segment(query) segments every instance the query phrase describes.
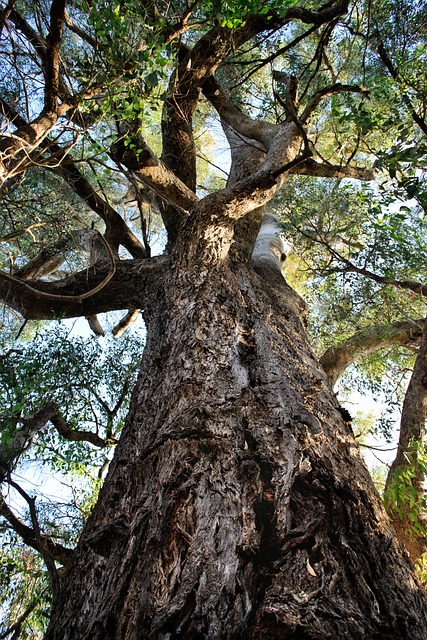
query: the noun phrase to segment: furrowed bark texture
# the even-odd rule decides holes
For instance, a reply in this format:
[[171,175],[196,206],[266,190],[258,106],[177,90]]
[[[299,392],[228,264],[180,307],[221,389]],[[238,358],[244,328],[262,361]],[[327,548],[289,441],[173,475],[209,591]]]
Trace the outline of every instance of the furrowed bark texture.
[[170,268],[154,297],[146,301],[148,340],[127,423],[95,510],[85,528],[46,636],[47,640],[209,639],[321,639],[424,639],[427,634],[426,596],[414,581],[410,563],[396,545],[369,476],[360,457],[349,426],[343,422],[337,402],[306,341],[300,300],[279,278],[264,279],[249,267],[225,262],[202,278],[196,267],[185,273]]

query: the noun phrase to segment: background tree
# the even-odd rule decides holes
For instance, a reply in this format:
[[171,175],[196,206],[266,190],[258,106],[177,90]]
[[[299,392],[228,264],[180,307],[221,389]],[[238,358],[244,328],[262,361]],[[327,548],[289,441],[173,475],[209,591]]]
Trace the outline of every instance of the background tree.
[[[96,335],[106,333],[100,313],[123,310],[112,331],[117,336],[143,312],[148,337],[124,429],[120,421],[138,358],[130,339],[102,357],[91,340],[74,348],[61,332],[42,345],[38,337],[29,345],[6,345],[2,358],[5,405],[0,471],[9,493],[1,503],[9,540],[19,537],[44,560],[5,553],[3,580],[24,575],[9,597],[10,613],[1,635],[41,633],[50,584],[53,614],[45,638],[237,638],[277,637],[296,638],[424,638],[427,628],[425,595],[402,548],[398,546],[354,440],[349,413],[339,405],[331,386],[349,364],[382,348],[421,345],[409,390],[424,378],[423,301],[424,230],[422,161],[423,84],[406,80],[408,64],[422,59],[423,30],[419,5],[401,22],[392,21],[387,3],[349,8],[344,0],[326,3],[232,2],[158,3],[42,0],[36,5],[10,1],[1,11],[3,69],[1,97],[3,136],[0,146],[4,216],[0,294],[10,311],[4,326],[13,329],[18,313],[28,322],[85,316]],[[20,458],[31,455],[76,473],[83,458],[93,468],[104,466],[91,448],[104,449],[120,441],[98,498],[96,481],[88,480],[83,488],[95,498],[77,497],[63,527],[51,508],[42,508],[15,475]],[[388,505],[403,521],[399,533],[416,559],[423,551],[423,414],[405,411],[396,472],[408,482],[389,484]],[[284,263],[310,302],[321,292],[308,320],[311,340],[321,357],[321,368],[306,339],[306,304],[282,277]],[[225,180],[210,152],[216,140],[227,141],[232,161]],[[380,362],[409,363],[396,349]],[[29,511],[17,516],[16,495]],[[295,276],[305,262],[312,276]],[[26,587],[38,572],[37,593]],[[224,134],[211,133],[219,117]],[[64,378],[64,360],[73,372]],[[291,239],[297,256],[288,256]],[[409,468],[398,461],[413,457]]]

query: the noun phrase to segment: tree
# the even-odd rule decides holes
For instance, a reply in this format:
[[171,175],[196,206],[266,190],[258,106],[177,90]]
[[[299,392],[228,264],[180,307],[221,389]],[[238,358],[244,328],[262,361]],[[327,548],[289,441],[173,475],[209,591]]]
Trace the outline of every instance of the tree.
[[[370,42],[370,8],[350,11],[346,0],[318,3],[272,2],[194,3],[83,2],[43,1],[35,7],[10,0],[1,13],[6,73],[2,79],[3,139],[0,143],[3,197],[9,216],[3,238],[20,242],[0,275],[0,296],[10,308],[30,321],[85,316],[99,334],[101,330],[96,314],[122,309],[127,313],[116,333],[142,308],[147,330],[147,340],[126,423],[95,506],[72,553],[41,532],[35,501],[10,476],[15,462],[35,434],[49,423],[64,437],[93,442],[99,435],[68,423],[58,404],[44,404],[31,416],[19,414],[11,424],[1,460],[3,476],[28,502],[32,526],[18,522],[6,504],[2,509],[13,529],[43,554],[52,587],[52,616],[45,638],[285,638],[424,638],[427,630],[426,597],[413,572],[411,562],[397,542],[355,442],[347,412],[340,407],[327,376],[311,350],[306,336],[306,305],[281,275],[288,247],[281,239],[272,199],[291,192],[292,175],[331,179],[374,180],[376,173],[369,163],[377,145],[393,144],[406,106],[400,104]],[[231,166],[225,186],[216,178],[199,187],[197,125],[211,126],[214,111],[219,116],[231,151]],[[314,247],[319,238],[347,268],[372,276],[350,253],[337,253],[337,237],[346,247],[356,248],[347,228],[326,238],[319,222],[316,236],[305,233]],[[166,235],[164,255],[151,256],[149,217],[161,215]],[[41,211],[24,206],[26,192],[37,203],[39,194],[61,194],[59,212],[51,203]],[[355,220],[379,246],[380,228]],[[405,289],[404,282],[385,274],[380,283]],[[40,250],[27,241],[36,223]],[[67,261],[72,271],[65,276],[57,270]],[[22,616],[7,633],[19,633]],[[379,118],[387,104],[391,119]],[[420,283],[410,290],[425,295]],[[98,445],[112,438],[111,429]],[[65,566],[60,579],[57,561]]]

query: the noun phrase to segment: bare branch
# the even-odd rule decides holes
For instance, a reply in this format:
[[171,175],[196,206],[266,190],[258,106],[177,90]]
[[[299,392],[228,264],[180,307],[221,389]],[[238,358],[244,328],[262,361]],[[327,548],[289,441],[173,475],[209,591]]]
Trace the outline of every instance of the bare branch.
[[64,16],[65,23],[69,30],[76,34],[83,40],[88,43],[91,47],[95,49],[97,48],[97,44],[96,40],[91,37],[91,36],[72,21],[67,11],[65,9]]
[[9,17],[13,10],[16,3],[16,0],[9,0],[7,5],[4,10],[0,8],[0,36],[1,36],[4,26]]
[[[33,223],[25,227],[14,232],[8,234],[4,236],[0,237],[0,242],[12,242],[26,233],[31,233],[32,229],[41,227],[46,225],[46,222],[36,222],[38,223]],[[34,238],[33,234],[30,235]]]
[[214,76],[210,76],[202,85],[203,94],[209,100],[216,110],[223,121],[237,133],[251,140],[256,140],[266,147],[270,144],[272,137],[276,129],[275,125],[266,121],[257,121],[252,119],[235,106],[224,92]]
[[[46,43],[29,23],[25,20],[20,12],[18,12],[12,5],[12,10],[4,9],[6,10],[0,9],[0,23],[4,23],[8,19],[14,24],[16,29],[20,31],[31,45],[43,63],[46,63]],[[9,2],[9,4],[15,5],[17,2]]]
[[184,214],[198,199],[195,192],[186,186],[162,161],[158,159],[140,135],[132,133],[132,139],[134,139],[138,150],[138,156],[129,146],[125,146],[124,138],[120,139],[112,145],[111,154],[115,161],[122,164],[136,175],[158,195],[170,204],[179,208]]
[[100,448],[104,448],[113,444],[113,442],[109,442],[90,431],[72,429],[68,424],[63,415],[55,404],[51,402],[52,413],[49,419],[50,421],[61,436],[70,441],[81,442],[88,442]]
[[45,247],[24,266],[14,272],[14,276],[21,280],[39,278],[50,274],[57,270],[65,260],[66,251],[69,247],[72,238],[65,238],[52,245]]
[[57,300],[61,302],[71,301],[72,302],[80,302],[88,298],[90,298],[103,289],[106,285],[114,276],[116,269],[116,265],[114,256],[108,244],[100,233],[97,233],[97,235],[104,245],[107,250],[110,261],[110,270],[102,281],[92,289],[78,295],[65,295],[48,293],[34,288],[25,281],[22,280],[5,272],[0,272],[0,281],[4,280],[20,285],[27,290],[27,291],[49,300]]
[[106,336],[105,335],[105,333],[102,327],[96,314],[94,314],[86,316],[86,320],[87,320],[90,328],[93,332],[95,336],[100,337]]
[[328,377],[332,387],[346,368],[359,358],[380,349],[390,347],[419,345],[424,325],[424,319],[411,320],[370,327],[355,334],[345,341],[333,347],[328,348],[319,360]]
[[52,0],[50,15],[50,27],[46,45],[45,82],[45,99],[44,110],[48,112],[57,112],[59,92],[59,80],[60,76],[59,71],[60,45],[64,18],[65,6],[65,0]]
[[[147,253],[145,248],[129,228],[116,210],[103,198],[98,194],[77,165],[77,159],[70,154],[68,149],[61,146],[46,137],[40,144],[41,150],[55,156],[56,162],[47,168],[62,177],[75,192],[93,211],[99,215],[106,225],[105,238],[114,251],[117,251],[119,244],[123,245],[131,255],[137,258],[147,257]],[[16,126],[21,128],[29,125],[10,105],[0,98],[0,104],[4,113],[10,117]]]

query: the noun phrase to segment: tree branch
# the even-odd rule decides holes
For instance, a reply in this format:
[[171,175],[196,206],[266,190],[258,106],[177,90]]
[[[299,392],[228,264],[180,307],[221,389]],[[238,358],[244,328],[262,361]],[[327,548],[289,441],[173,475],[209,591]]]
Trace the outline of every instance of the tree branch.
[[342,256],[333,250],[329,249],[337,258],[345,264],[345,267],[341,268],[336,267],[331,270],[331,272],[352,272],[369,278],[378,283],[395,287],[399,289],[408,290],[423,296],[427,296],[427,286],[417,282],[411,281],[390,280],[384,277],[374,273],[365,268],[358,267]]
[[[107,266],[101,265],[87,269],[55,282],[39,281],[30,281],[31,286],[27,287],[28,281],[0,279],[0,299],[20,313],[27,319],[53,319],[71,317],[78,317],[115,310],[135,308],[144,308],[145,298],[156,291],[157,287],[166,273],[169,266],[169,257],[159,256],[146,260],[130,260],[116,262],[116,272],[109,282],[100,289],[99,284],[103,282],[109,271]],[[88,287],[92,292],[96,287],[97,293],[85,298],[78,294],[88,291]],[[40,294],[49,293],[47,297]]]
[[87,319],[90,328],[93,332],[95,336],[100,337],[106,336],[105,335],[105,333],[101,324],[100,323],[98,318],[96,314],[92,314],[87,316],[86,317],[86,321]]
[[[120,244],[126,248],[133,257],[138,258],[148,257],[145,248],[129,228],[117,211],[104,199],[97,193],[91,184],[77,166],[77,160],[64,148],[46,137],[39,146],[44,152],[48,152],[55,156],[56,160],[53,166],[47,166],[49,170],[63,178],[73,190],[106,224],[105,239],[116,252]],[[29,125],[21,115],[0,97],[0,104],[4,113],[12,119],[15,125],[22,128]]]
[[20,279],[5,272],[0,272],[0,281],[5,280],[16,284],[20,284],[23,288],[29,292],[37,295],[48,300],[64,302],[68,301],[73,302],[80,302],[93,296],[104,288],[107,283],[111,280],[115,273],[116,269],[116,263],[110,247],[101,234],[97,232],[97,237],[100,239],[107,250],[110,261],[110,270],[100,283],[93,288],[78,295],[54,294],[33,288],[27,281],[20,280]]
[[334,165],[324,162],[318,162],[311,158],[307,158],[292,169],[288,173],[300,175],[307,175],[317,177],[342,178],[350,178],[365,181],[370,181],[376,179],[376,173],[374,170],[348,165]]
[[412,346],[420,343],[424,325],[424,319],[412,320],[379,325],[358,332],[345,341],[333,347],[328,348],[319,360],[328,377],[332,387],[346,368],[359,358],[369,354],[379,349],[397,346]]
[[155,192],[159,196],[168,203],[176,207],[183,213],[187,212],[188,210],[198,199],[194,191],[189,188],[160,160],[155,155],[145,142],[141,136],[135,133],[128,132],[138,151],[137,155],[129,145],[125,146],[125,141],[123,137],[112,145],[111,150],[111,155],[114,160],[123,165],[137,176]]
[[89,34],[82,29],[77,26],[71,19],[67,11],[65,9],[64,16],[65,23],[68,29],[80,37],[84,41],[88,43],[93,49],[97,49],[97,44],[96,40],[92,38]]
[[4,26],[5,25],[7,20],[9,19],[10,15],[14,9],[16,2],[16,0],[9,0],[7,5],[4,9],[0,9],[0,36],[1,36]]
[[34,598],[25,610],[17,619],[5,632],[0,634],[0,640],[7,638],[13,633],[13,635],[10,640],[18,640],[21,634],[22,626],[25,621],[30,615],[37,605],[39,600]]
[[343,92],[348,92],[359,93],[363,95],[368,95],[369,91],[367,88],[354,85],[350,85],[338,83],[325,87],[316,92],[309,100],[300,118],[300,122],[304,124],[308,122],[312,114],[322,100],[332,95]]
[[[402,409],[398,447],[396,457],[391,466],[386,480],[385,491],[385,504],[397,533],[398,539],[406,545],[414,563],[427,549],[427,516],[425,510],[425,484],[424,465],[420,464],[417,455],[417,448],[423,444],[427,414],[427,322],[425,321],[417,357],[404,399]],[[391,499],[394,492],[395,499]],[[408,499],[411,491],[411,500]],[[406,478],[402,475],[406,473]],[[398,494],[403,491],[403,495]]]
[[140,314],[141,309],[130,309],[126,315],[116,324],[112,330],[112,335],[116,338],[120,337],[127,329],[130,326],[137,320]]
[[55,113],[57,112],[60,81],[59,65],[60,51],[60,45],[64,18],[65,6],[65,0],[52,0],[50,15],[50,28],[46,43],[46,58],[44,67],[45,73],[45,88],[44,111]]
[[232,103],[217,81],[214,76],[210,76],[202,85],[203,93],[214,107],[223,121],[237,133],[246,138],[260,142],[267,149],[273,136],[277,129],[276,125],[265,121],[256,121],[246,115]]
[[49,418],[50,421],[61,436],[69,441],[82,442],[88,442],[99,448],[104,448],[114,443],[109,442],[90,431],[72,429],[68,424],[61,412],[55,404],[52,403],[48,406],[52,409],[52,413]]
[[47,568],[50,579],[52,592],[52,604],[55,604],[58,598],[60,587],[59,576],[55,565],[55,561],[50,550],[50,546],[46,542],[45,537],[41,535],[35,504],[36,499],[35,497],[31,497],[16,483],[9,477],[8,480],[8,484],[14,488],[24,499],[28,504],[35,537],[38,547]]
[[[3,497],[0,494],[0,515],[6,519],[14,531],[22,538],[23,542],[40,553],[40,549],[37,542],[34,530],[19,520],[6,503]],[[41,535],[49,549],[52,557],[66,567],[70,564],[74,551],[53,541],[48,537]]]
[[408,94],[402,89],[398,72],[386,51],[379,31],[377,29],[376,34],[377,40],[377,51],[383,63],[396,83],[400,94],[414,121],[418,125],[425,135],[427,135],[427,123],[416,111]]
[[31,444],[33,436],[37,433],[50,421],[61,436],[70,441],[83,441],[88,442],[99,448],[105,448],[111,444],[93,432],[87,431],[83,431],[71,429],[58,407],[55,403],[51,402],[37,412],[33,415],[22,418],[16,418],[16,422],[22,423],[22,428],[17,429],[11,441],[6,441],[0,447],[0,483],[4,481],[7,476],[12,470],[18,459],[22,454]]
[[283,18],[272,12],[263,15],[247,15],[242,26],[235,29],[229,29],[219,26],[214,27],[200,39],[191,51],[186,47],[181,47],[179,61],[176,72],[171,79],[168,92],[170,96],[165,104],[163,126],[163,143],[162,160],[184,183],[194,191],[196,186],[195,149],[192,131],[192,118],[199,96],[199,89],[207,78],[212,75],[227,56],[258,33],[279,28],[292,20],[299,20],[305,23],[319,25],[330,21],[346,12],[348,7],[348,0],[340,0],[326,4],[317,11],[295,7],[288,8]]

